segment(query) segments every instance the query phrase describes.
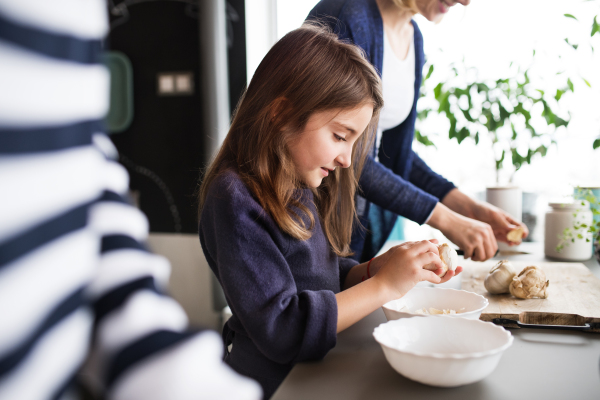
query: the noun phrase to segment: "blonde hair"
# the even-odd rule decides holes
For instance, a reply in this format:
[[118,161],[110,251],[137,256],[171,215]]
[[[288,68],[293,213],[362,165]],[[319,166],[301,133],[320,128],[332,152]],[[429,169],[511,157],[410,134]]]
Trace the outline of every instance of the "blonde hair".
[[[199,197],[199,213],[201,211],[211,183],[223,172],[233,168],[248,187],[264,209],[268,212],[283,231],[296,239],[305,240],[311,237],[316,219],[298,197],[298,189],[303,186],[298,180],[288,149],[291,142],[303,130],[312,113],[340,109],[351,109],[372,103],[373,113],[371,121],[354,146],[352,154],[352,167],[335,169],[313,193],[324,232],[333,251],[340,256],[351,256],[350,243],[353,223],[357,222],[354,199],[364,161],[372,147],[379,112],[383,104],[380,77],[357,46],[341,41],[329,30],[313,21],[287,34],[272,47],[257,69],[235,112],[230,130],[218,154],[208,169],[201,186]],[[302,212],[310,221],[310,226],[306,226],[301,217]]]
[[404,11],[405,10],[410,12],[414,15],[419,13],[415,0],[392,0],[395,5],[400,9]]

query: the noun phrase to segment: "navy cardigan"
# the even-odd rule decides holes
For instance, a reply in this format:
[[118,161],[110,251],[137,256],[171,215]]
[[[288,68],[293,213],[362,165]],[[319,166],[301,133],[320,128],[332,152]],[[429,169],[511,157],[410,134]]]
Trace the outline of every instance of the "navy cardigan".
[[[425,60],[423,49],[423,37],[415,21],[413,19],[415,54],[415,93],[413,106],[406,120],[399,125],[383,132],[379,155],[379,163],[372,157],[368,158],[359,183],[366,203],[357,202],[362,225],[373,231],[372,243],[365,243],[365,232],[357,227],[354,231],[352,245],[357,260],[367,260],[373,257],[383,245],[390,233],[396,220],[396,215],[400,215],[421,224],[425,223],[439,199],[443,199],[447,193],[455,187],[451,182],[432,171],[412,149],[417,111],[417,102],[422,79],[422,71]],[[353,42],[364,50],[368,59],[381,75],[383,60],[383,21],[375,0],[321,0],[310,13],[307,19],[317,19],[327,24],[340,38]]]
[[[338,257],[331,249],[321,227],[310,189],[298,190],[302,203],[309,207],[316,219],[311,238],[304,241],[297,240],[282,231],[235,172],[229,171],[217,178],[211,185],[200,219],[199,232],[201,244],[208,263],[221,285],[233,315],[224,328],[223,335],[226,345],[233,344],[231,351],[224,360],[239,373],[256,379],[263,386],[265,398],[269,398],[295,364],[301,361],[321,359],[336,344],[337,318],[337,305],[335,294],[339,292],[350,269],[357,264],[354,260]],[[309,219],[302,217],[307,224]]]

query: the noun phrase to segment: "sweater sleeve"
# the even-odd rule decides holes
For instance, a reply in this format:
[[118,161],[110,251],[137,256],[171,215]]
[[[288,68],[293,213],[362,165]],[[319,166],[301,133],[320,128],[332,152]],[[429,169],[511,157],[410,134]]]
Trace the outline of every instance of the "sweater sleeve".
[[340,288],[344,288],[344,283],[346,279],[348,274],[352,268],[358,264],[359,263],[355,260],[351,258],[344,258],[340,257],[339,259],[340,281]]
[[439,199],[417,187],[412,183],[405,180],[369,156],[367,159],[360,178],[359,185],[364,197],[369,201],[383,208],[421,224],[425,223]]
[[243,183],[238,179],[218,179],[211,186],[211,193],[205,203],[200,223],[200,238],[203,249],[209,263],[216,272],[234,316],[239,320],[248,335],[263,355],[273,361],[283,364],[322,358],[336,343],[337,317],[337,305],[335,294],[329,290],[304,291],[298,292],[291,270],[282,252],[287,248],[290,238],[281,232],[272,219],[251,196]]
[[442,176],[436,173],[413,151],[412,157],[413,159],[412,167],[409,178],[410,182],[417,187],[441,200],[453,189],[456,187],[453,183],[449,181]]

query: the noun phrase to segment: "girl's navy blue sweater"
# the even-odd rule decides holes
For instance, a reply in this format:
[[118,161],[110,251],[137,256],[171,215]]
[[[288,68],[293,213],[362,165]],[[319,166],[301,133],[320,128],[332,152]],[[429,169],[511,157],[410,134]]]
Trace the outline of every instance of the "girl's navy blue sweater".
[[226,344],[233,343],[232,349],[225,359],[235,370],[260,382],[265,392],[265,398],[269,398],[296,362],[321,359],[336,344],[337,316],[337,305],[335,294],[339,292],[349,271],[357,263],[350,259],[338,257],[331,249],[321,226],[310,189],[299,190],[302,203],[309,207],[316,221],[311,237],[306,241],[297,240],[282,231],[235,172],[229,171],[216,178],[211,185],[201,215],[199,229],[200,241],[208,263],[222,286],[233,315],[224,327],[223,336]]

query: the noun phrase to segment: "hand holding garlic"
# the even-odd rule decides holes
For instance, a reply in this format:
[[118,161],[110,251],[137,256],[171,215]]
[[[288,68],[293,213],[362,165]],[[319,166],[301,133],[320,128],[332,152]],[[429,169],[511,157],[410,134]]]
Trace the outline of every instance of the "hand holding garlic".
[[[447,244],[445,243],[438,246],[439,255],[442,262],[443,270],[441,274],[437,275],[443,278],[448,270],[455,271],[458,264],[458,256],[456,251]],[[434,271],[438,269],[436,265],[432,263],[423,267],[426,269]]]
[[509,242],[516,243],[521,243],[525,232],[524,231],[523,227],[519,226],[519,227],[510,231],[507,235],[507,239]]

